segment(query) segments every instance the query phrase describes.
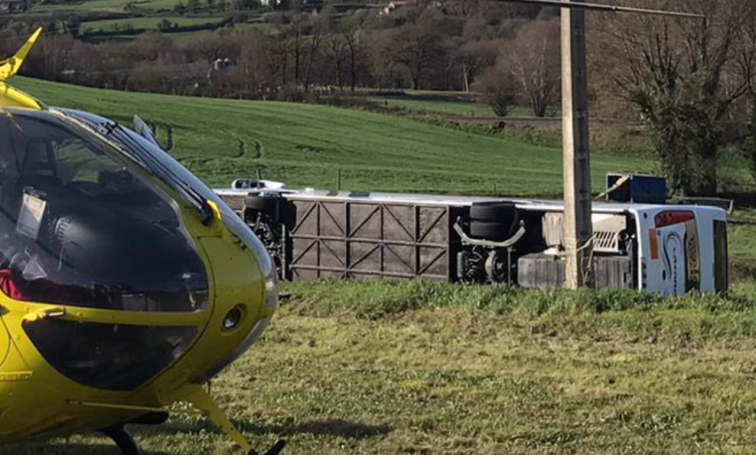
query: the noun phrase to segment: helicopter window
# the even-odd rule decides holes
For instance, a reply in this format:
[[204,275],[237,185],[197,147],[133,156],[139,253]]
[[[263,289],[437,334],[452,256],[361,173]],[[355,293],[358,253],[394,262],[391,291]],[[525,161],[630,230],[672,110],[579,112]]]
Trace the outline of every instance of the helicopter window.
[[57,171],[64,182],[78,182],[101,183],[103,174],[116,173],[124,170],[124,166],[95,149],[89,144],[81,139],[67,139],[53,144],[57,166]]
[[206,308],[208,283],[205,267],[193,241],[184,229],[176,202],[171,199],[139,168],[88,130],[65,122],[50,112],[17,112],[10,116],[0,116],[0,290],[17,300],[114,310],[148,312],[194,312]]
[[[184,354],[197,334],[197,327],[160,327],[83,323],[61,320],[48,319],[31,323],[24,323],[23,328],[42,355],[57,371],[80,384],[104,390],[123,391],[135,390],[150,380]],[[64,344],[60,340],[70,340]]]

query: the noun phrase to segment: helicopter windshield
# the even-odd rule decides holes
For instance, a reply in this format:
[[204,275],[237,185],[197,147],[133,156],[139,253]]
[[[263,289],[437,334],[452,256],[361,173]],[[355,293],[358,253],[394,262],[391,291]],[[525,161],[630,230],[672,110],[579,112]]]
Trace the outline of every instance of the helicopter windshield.
[[79,124],[49,111],[8,110],[0,112],[0,289],[8,296],[17,300],[113,310],[157,312],[193,312],[205,308],[208,297],[208,280],[204,264],[192,240],[183,227],[177,204],[147,176],[156,172]]

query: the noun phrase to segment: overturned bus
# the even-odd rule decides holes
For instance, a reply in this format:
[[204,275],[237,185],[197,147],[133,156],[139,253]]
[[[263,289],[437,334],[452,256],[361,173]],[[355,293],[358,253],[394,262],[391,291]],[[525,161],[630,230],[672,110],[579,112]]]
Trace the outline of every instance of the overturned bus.
[[[422,279],[469,283],[497,283],[532,288],[559,288],[564,286],[565,271],[562,225],[564,203],[536,200],[409,194],[369,193],[287,189],[283,184],[237,179],[231,188],[215,190],[245,221],[264,243],[275,260],[282,280],[299,280],[335,277],[358,279]],[[728,287],[727,214],[722,208],[701,206],[623,204],[596,203],[593,207],[592,281],[595,288],[633,289],[665,295],[681,295],[691,291],[709,294],[726,292]]]

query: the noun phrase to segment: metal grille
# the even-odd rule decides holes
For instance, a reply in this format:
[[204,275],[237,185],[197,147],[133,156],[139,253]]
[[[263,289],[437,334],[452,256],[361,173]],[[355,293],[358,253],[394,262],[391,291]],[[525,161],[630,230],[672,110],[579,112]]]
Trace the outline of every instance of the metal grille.
[[302,200],[294,200],[297,222],[290,235],[292,248],[290,267],[292,280],[331,277],[374,279],[383,277],[413,279],[450,280],[453,272],[450,257],[450,207],[360,202],[337,202]]
[[618,232],[602,231],[596,231],[594,234],[594,251],[606,253],[620,253],[620,245],[619,234]]

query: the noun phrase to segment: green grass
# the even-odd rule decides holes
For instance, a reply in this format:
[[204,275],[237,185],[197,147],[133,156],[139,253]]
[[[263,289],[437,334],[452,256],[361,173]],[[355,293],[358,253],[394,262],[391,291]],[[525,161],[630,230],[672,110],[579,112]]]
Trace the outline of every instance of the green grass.
[[[397,108],[420,113],[441,114],[462,117],[494,117],[495,115],[491,107],[485,104],[469,100],[461,99],[456,99],[447,97],[440,99],[431,99],[427,97],[407,97],[387,96],[385,97],[370,97],[369,101],[379,106],[390,108]],[[533,116],[532,110],[525,107],[516,107],[510,114],[510,116],[526,117]]]
[[[561,151],[556,148],[529,145],[477,131],[463,131],[402,117],[316,105],[189,98],[107,91],[66,86],[28,79],[19,79],[16,84],[50,105],[66,106],[90,111],[127,122],[137,113],[147,120],[169,123],[175,128],[177,143],[174,155],[211,185],[228,185],[234,177],[254,176],[258,168],[262,168],[264,177],[284,181],[293,186],[335,187],[337,169],[343,169],[343,188],[355,190],[419,191],[457,193],[492,193],[495,184],[498,193],[524,195],[560,194],[561,190]],[[647,159],[600,154],[592,160],[594,188],[602,189],[605,172],[650,170],[654,164]],[[263,158],[254,159],[254,154],[237,158],[239,139],[251,145],[260,140],[263,147]]]
[[[513,455],[611,454],[634,455],[749,454],[756,439],[756,360],[756,286],[751,282],[737,283],[730,298],[692,296],[667,300],[634,292],[594,292],[526,291],[496,287],[391,282],[365,283],[326,281],[286,285],[293,298],[285,303],[262,341],[213,382],[213,395],[259,449],[281,437],[289,440],[288,454],[394,454]],[[190,99],[96,91],[26,80],[18,84],[50,103],[82,108],[126,120],[134,112],[175,125],[178,136],[178,156],[212,182],[222,183],[262,165],[270,172],[286,172],[292,183],[328,185],[337,166],[362,177],[346,181],[367,188],[485,191],[493,178],[504,192],[558,192],[559,150],[527,146],[487,135],[459,131],[405,118],[317,106]],[[240,454],[224,436],[199,417],[175,416],[163,427],[137,429],[137,436],[148,455]],[[0,448],[0,455],[102,455],[116,453],[106,440],[90,434],[59,440]],[[732,258],[745,263],[756,261],[756,211],[738,211],[730,235]],[[263,142],[263,160],[236,159],[235,136]],[[597,173],[604,166],[643,166],[639,160],[600,155],[592,163]]]
[[[637,294],[542,292],[524,294],[502,288],[421,284],[323,282],[288,287],[295,297],[285,305],[262,341],[213,383],[213,393],[259,449],[281,436],[289,440],[289,454],[511,454],[530,455],[585,454],[668,455],[752,453],[756,423],[752,402],[756,399],[755,361],[756,311],[746,300],[732,302],[714,298],[693,298],[662,301]],[[199,417],[174,417],[166,426],[139,430],[137,435],[148,455],[237,454],[227,439]],[[103,439],[88,435],[57,441],[0,448],[2,455],[113,454]]]
[[493,110],[488,106],[484,104],[471,101],[457,100],[433,100],[415,99],[411,98],[386,96],[387,97],[372,97],[368,100],[377,105],[389,108],[397,108],[420,112],[436,113],[459,116],[489,117],[494,116]]
[[139,8],[149,10],[171,10],[180,0],[138,0],[134,1],[128,0],[87,0],[76,3],[49,5],[44,4],[35,6],[33,10],[34,14],[41,13],[49,13],[67,11],[71,11],[90,12],[94,11],[111,12],[121,12],[125,10],[126,6],[130,3]]
[[173,25],[182,26],[190,26],[218,22],[219,18],[209,17],[182,17],[148,17],[124,19],[115,19],[87,22],[83,23],[81,27],[82,31],[96,31],[103,30],[108,31],[117,28],[123,30],[129,26],[134,29],[158,29],[162,20],[167,18]]

